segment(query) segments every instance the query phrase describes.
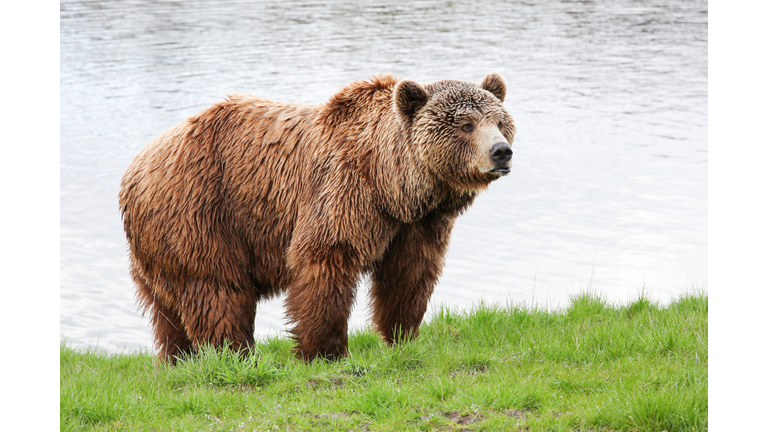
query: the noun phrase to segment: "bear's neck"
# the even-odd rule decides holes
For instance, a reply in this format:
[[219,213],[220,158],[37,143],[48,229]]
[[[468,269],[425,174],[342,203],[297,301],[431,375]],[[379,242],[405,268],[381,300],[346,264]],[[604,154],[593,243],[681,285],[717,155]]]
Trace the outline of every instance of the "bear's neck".
[[412,149],[409,131],[402,127],[390,135],[380,134],[381,142],[375,144],[376,154],[375,163],[371,164],[369,176],[372,180],[373,191],[380,211],[384,214],[405,223],[410,223],[423,218],[448,197],[450,191],[447,186],[437,181],[429,173],[426,168],[419,163],[419,159]]
[[338,154],[343,154],[346,160],[344,165],[356,171],[361,181],[367,184],[377,209],[385,216],[407,223],[421,219],[436,208],[450,196],[451,190],[433,178],[424,167],[420,166],[411,146],[410,130],[401,123],[392,106],[392,90],[397,80],[389,76],[382,76],[370,81],[356,82],[344,88],[330,99],[319,116],[325,132],[324,141],[340,147]]

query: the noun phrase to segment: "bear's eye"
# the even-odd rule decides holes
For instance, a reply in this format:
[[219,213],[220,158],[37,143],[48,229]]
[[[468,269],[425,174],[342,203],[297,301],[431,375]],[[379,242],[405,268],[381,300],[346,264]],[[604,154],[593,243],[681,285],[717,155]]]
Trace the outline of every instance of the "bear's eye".
[[500,121],[498,124],[498,127],[501,131],[503,128],[503,123]]
[[473,124],[469,123],[462,126],[461,125],[461,129],[462,131],[467,133],[472,132],[475,128]]

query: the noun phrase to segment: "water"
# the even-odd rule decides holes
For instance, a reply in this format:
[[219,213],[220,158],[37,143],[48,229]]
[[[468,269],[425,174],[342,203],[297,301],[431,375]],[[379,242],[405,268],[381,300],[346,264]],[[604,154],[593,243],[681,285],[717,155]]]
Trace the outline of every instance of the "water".
[[[465,307],[482,299],[489,302],[523,302],[556,308],[580,290],[592,289],[618,302],[635,296],[644,289],[662,303],[693,287],[707,285],[707,1],[572,1],[505,4],[501,2],[329,2],[61,1],[61,334],[75,345],[97,344],[108,349],[152,347],[146,319],[137,312],[127,265],[127,249],[117,204],[119,179],[135,153],[165,129],[231,93],[250,93],[283,101],[323,102],[345,83],[386,71],[423,82],[447,78],[478,81],[491,70],[503,73],[509,86],[505,105],[518,126],[512,174],[495,182],[456,223],[445,271],[430,305]],[[281,299],[259,304],[256,324],[258,337],[284,330]],[[362,286],[350,324],[354,327],[365,325],[367,294]]]

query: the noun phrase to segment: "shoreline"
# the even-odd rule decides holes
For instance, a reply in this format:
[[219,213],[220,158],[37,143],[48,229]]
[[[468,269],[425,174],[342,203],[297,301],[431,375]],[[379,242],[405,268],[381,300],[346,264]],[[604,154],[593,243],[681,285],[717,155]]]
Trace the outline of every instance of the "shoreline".
[[306,364],[293,358],[291,341],[281,336],[257,342],[252,355],[241,358],[226,350],[202,350],[196,359],[181,361],[177,367],[158,366],[152,353],[112,354],[60,346],[60,418],[62,430],[142,428],[150,429],[301,430],[424,430],[440,429],[533,430],[708,430],[708,295],[704,291],[684,295],[662,307],[642,295],[624,305],[610,304],[592,293],[573,296],[570,306],[555,312],[522,307],[479,304],[464,312],[442,309],[423,325],[418,340],[390,347],[383,345],[378,336],[367,329],[350,333],[350,356],[335,362],[318,361]]

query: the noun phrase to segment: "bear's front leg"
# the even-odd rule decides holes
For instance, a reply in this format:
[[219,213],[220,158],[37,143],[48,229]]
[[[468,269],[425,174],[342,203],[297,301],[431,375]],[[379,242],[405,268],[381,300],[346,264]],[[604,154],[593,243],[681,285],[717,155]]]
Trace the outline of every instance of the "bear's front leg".
[[309,361],[321,356],[333,361],[347,355],[347,325],[355,297],[360,268],[350,247],[334,246],[312,252],[306,251],[291,253],[294,264],[294,275],[286,301],[287,314],[290,322],[296,324],[291,331],[297,342],[295,349],[296,357]]
[[419,221],[404,225],[391,242],[382,258],[373,263],[371,298],[373,313],[372,318],[374,326],[388,344],[417,337],[420,324],[426,311],[428,302],[444,266],[444,258],[448,248],[450,235],[456,217],[437,214],[432,214]]

